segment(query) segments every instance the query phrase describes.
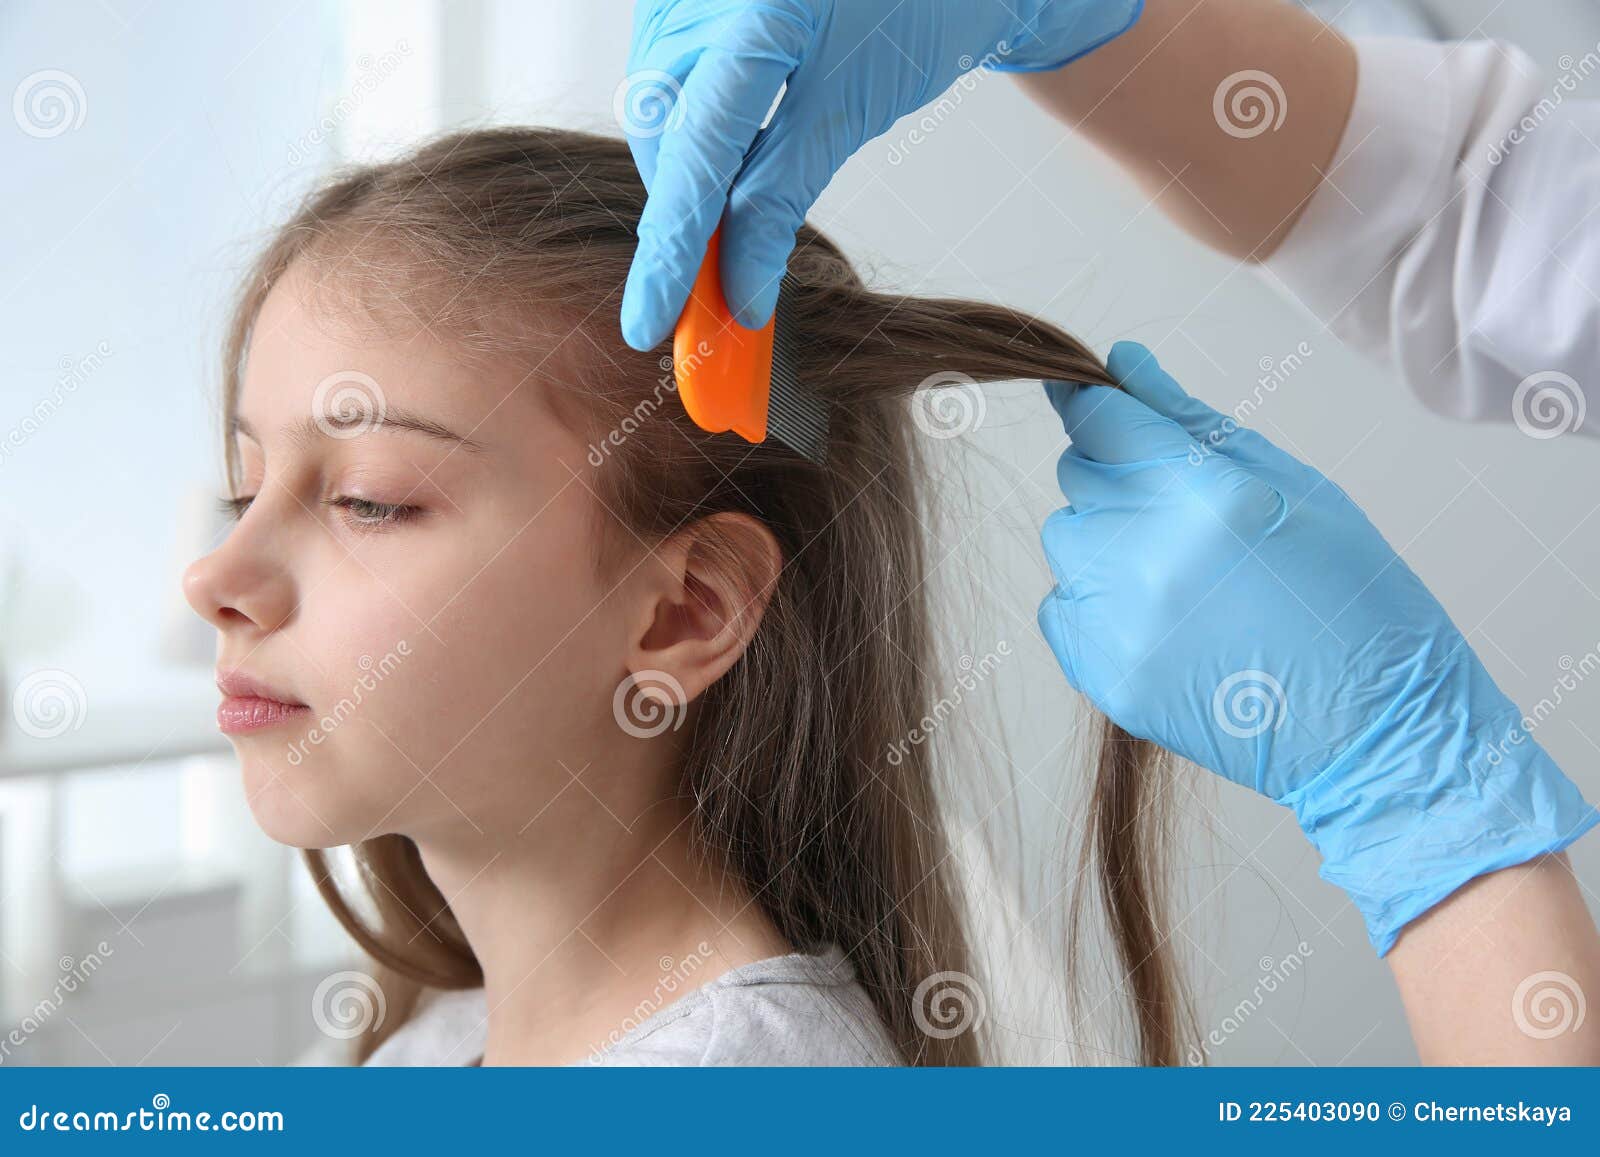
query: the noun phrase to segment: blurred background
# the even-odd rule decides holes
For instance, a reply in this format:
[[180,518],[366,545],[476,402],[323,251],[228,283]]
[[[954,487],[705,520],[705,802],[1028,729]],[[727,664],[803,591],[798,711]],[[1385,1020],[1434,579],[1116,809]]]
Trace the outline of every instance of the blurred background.
[[[210,513],[221,482],[217,387],[222,318],[247,259],[317,177],[345,159],[379,156],[445,127],[498,122],[556,123],[620,136],[612,103],[626,60],[632,5],[624,0],[237,3],[13,0],[0,6],[0,94],[13,94],[12,117],[0,117],[0,874],[0,1064],[272,1064],[332,1055],[340,1036],[317,1005],[329,979],[358,962],[292,854],[258,833],[242,798],[229,744],[215,731],[212,634],[183,604],[177,578],[223,531]],[[961,89],[958,111],[912,141],[895,128],[847,164],[812,214],[885,289],[994,299],[1049,317],[1104,351],[1122,337],[1146,342],[1187,387],[1223,411],[1258,396],[1252,423],[1342,484],[1441,599],[1499,681],[1525,708],[1560,695],[1538,736],[1592,799],[1600,799],[1600,686],[1560,691],[1560,679],[1600,647],[1600,454],[1592,442],[1450,423],[1427,413],[1387,371],[1364,362],[1250,271],[1192,245],[1086,147],[1034,109],[1002,75],[983,74]],[[1035,628],[1034,608],[1049,584],[1036,529],[1061,499],[1053,478],[1062,435],[1035,382],[991,389],[982,421],[966,436],[934,447],[948,500],[931,534],[941,588],[964,609],[949,621],[949,683],[968,668],[958,656],[1006,656],[962,710],[981,807],[999,873],[1018,887],[1003,907],[1029,926],[1066,854],[1085,768],[1060,744],[1081,711]],[[1171,932],[1188,957],[1213,1064],[1395,1064],[1415,1061],[1400,1005],[1349,901],[1316,877],[1317,859],[1282,808],[1198,774],[1187,775],[1182,920]],[[1442,36],[1507,39],[1552,75],[1600,48],[1600,6],[1588,0],[1434,0],[1421,8]],[[1600,843],[1589,839],[1571,853],[1592,900],[1600,893]],[[995,1018],[1024,1034],[1027,1026],[997,998]],[[1054,934],[1042,920],[1029,932],[1046,955]],[[1092,1006],[1115,983],[1085,976]]]

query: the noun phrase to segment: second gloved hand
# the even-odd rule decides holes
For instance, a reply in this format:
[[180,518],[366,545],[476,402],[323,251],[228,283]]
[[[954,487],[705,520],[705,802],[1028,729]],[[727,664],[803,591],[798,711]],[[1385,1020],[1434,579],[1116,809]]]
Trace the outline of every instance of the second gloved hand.
[[1071,504],[1046,520],[1042,541],[1057,583],[1039,609],[1039,623],[1069,681],[1121,727],[1290,807],[1323,858],[1322,875],[1350,893],[1380,954],[1387,952],[1405,925],[1473,877],[1563,848],[1600,818],[1521,725],[1521,714],[1496,685],[1438,602],[1351,500],[1322,474],[1187,395],[1141,345],[1120,343],[1107,364],[1124,389],[1054,383],[1046,387],[1072,441],[1059,460],[1058,479]]
[[[721,276],[730,307],[743,324],[757,328],[771,316],[786,263],[805,215],[839,168],[860,147],[942,93],[973,67],[1030,71],[1064,64],[1128,29],[1141,11],[1142,0],[638,0],[626,79],[618,94],[618,112],[649,197],[640,221],[638,251],[626,286],[622,311],[623,338],[636,349],[651,350],[671,333],[725,206]],[[767,129],[760,128],[781,89],[784,98]]]

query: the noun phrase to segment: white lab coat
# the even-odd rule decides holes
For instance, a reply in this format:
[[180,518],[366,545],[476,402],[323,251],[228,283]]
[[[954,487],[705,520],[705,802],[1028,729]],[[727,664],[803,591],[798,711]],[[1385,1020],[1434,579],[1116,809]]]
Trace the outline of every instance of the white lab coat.
[[[1571,431],[1600,436],[1600,98],[1600,50],[1556,62],[1563,71],[1545,75],[1521,51],[1501,43],[1358,39],[1359,80],[1351,118],[1325,181],[1279,249],[1260,267],[1263,277],[1300,301],[1341,338],[1392,363],[1428,407],[1457,418],[1512,421],[1538,438]],[[1282,131],[1290,131],[1295,114],[1291,106]]]

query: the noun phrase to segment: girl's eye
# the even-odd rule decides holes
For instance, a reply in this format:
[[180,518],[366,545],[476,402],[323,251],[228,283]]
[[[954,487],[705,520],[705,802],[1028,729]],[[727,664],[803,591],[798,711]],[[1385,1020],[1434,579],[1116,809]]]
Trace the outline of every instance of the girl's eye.
[[[325,505],[343,508],[349,512],[345,521],[364,530],[381,529],[409,521],[421,514],[423,509],[414,505],[380,503],[355,497],[346,496],[325,501]],[[218,502],[218,509],[225,517],[235,522],[241,519],[254,500],[254,496],[222,497]]]
[[241,518],[253,500],[254,495],[244,497],[225,497],[218,500],[218,511],[225,517],[236,522]]
[[326,501],[327,505],[344,508],[349,512],[347,520],[350,524],[364,530],[382,529],[412,520],[422,513],[421,508],[412,505],[379,503],[356,497],[346,496]]

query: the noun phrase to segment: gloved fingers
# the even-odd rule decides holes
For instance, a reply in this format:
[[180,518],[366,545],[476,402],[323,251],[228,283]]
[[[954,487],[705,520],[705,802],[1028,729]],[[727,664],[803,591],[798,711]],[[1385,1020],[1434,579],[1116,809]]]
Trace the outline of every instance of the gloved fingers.
[[1040,530],[1040,538],[1044,553],[1058,582],[1062,580],[1062,574],[1057,568],[1059,560],[1072,557],[1075,545],[1073,529],[1080,519],[1079,513],[1071,503],[1054,511],[1045,521]]
[[1096,591],[1102,591],[1110,573],[1114,577],[1123,565],[1118,546],[1126,541],[1127,520],[1095,511],[1083,511],[1070,504],[1053,512],[1040,529],[1040,543],[1058,591],[1076,598],[1092,599]]
[[1185,494],[1183,473],[1190,470],[1189,460],[1164,457],[1149,461],[1126,463],[1106,463],[1087,457],[1076,442],[1058,457],[1056,474],[1058,486],[1075,512],[1084,514],[1118,512],[1134,516],[1164,499],[1177,500]]
[[1045,389],[1078,453],[1101,463],[1116,464],[1189,457],[1195,443],[1181,425],[1126,392],[1105,386],[1048,382]]
[[1290,507],[1279,489],[1249,469],[1218,455],[1197,460],[1165,458],[1144,462],[1108,464],[1084,456],[1075,445],[1059,455],[1056,481],[1078,518],[1074,524],[1081,538],[1087,525],[1101,525],[1108,514],[1117,526],[1144,524],[1161,517],[1172,533],[1187,537],[1224,535],[1224,545],[1237,541],[1251,547],[1278,526]]
[[1280,489],[1253,471],[1223,457],[1213,457],[1203,461],[1198,468],[1177,477],[1178,484],[1186,489],[1195,506],[1202,509],[1241,542],[1240,549],[1252,548],[1287,517],[1289,505]]
[[1201,401],[1187,394],[1161,366],[1151,350],[1137,342],[1121,341],[1113,346],[1107,358],[1107,369],[1124,390],[1150,408],[1181,425],[1193,439],[1202,442],[1224,422],[1224,416]]
[[[1076,594],[1070,586],[1058,583],[1041,599],[1036,616],[1039,628],[1069,684],[1098,709],[1112,716],[1119,724],[1136,733],[1141,731],[1125,711],[1118,711],[1127,695],[1118,695],[1127,684],[1128,659],[1107,644],[1113,637],[1094,624],[1095,614],[1092,597]],[[1124,717],[1118,719],[1115,710]]]
[[1265,470],[1281,488],[1291,477],[1301,482],[1304,465],[1260,434],[1241,425],[1233,416],[1223,414],[1190,395],[1161,367],[1152,351],[1137,342],[1118,342],[1107,357],[1107,368],[1124,390],[1158,412],[1179,423],[1195,441],[1200,455],[1221,454],[1249,468]]
[[793,63],[777,57],[743,56],[712,47],[701,54],[684,82],[667,127],[657,135],[652,160],[650,147],[630,142],[645,180],[650,193],[638,225],[638,245],[625,287],[621,313],[623,337],[632,348],[652,350],[670,336],[703,261],[711,235],[722,217],[730,185]]
[[732,184],[722,238],[722,272],[725,297],[738,322],[750,328],[761,328],[772,315],[796,235],[810,209],[847,156],[836,155],[837,149],[850,143],[839,141],[812,117],[808,96],[801,83],[793,79],[768,127],[761,132],[743,170]]
[[1078,692],[1083,693],[1076,644],[1078,633],[1074,620],[1074,608],[1071,600],[1062,593],[1059,587],[1055,587],[1045,595],[1038,606],[1036,617],[1041,633],[1050,647],[1068,683]]

